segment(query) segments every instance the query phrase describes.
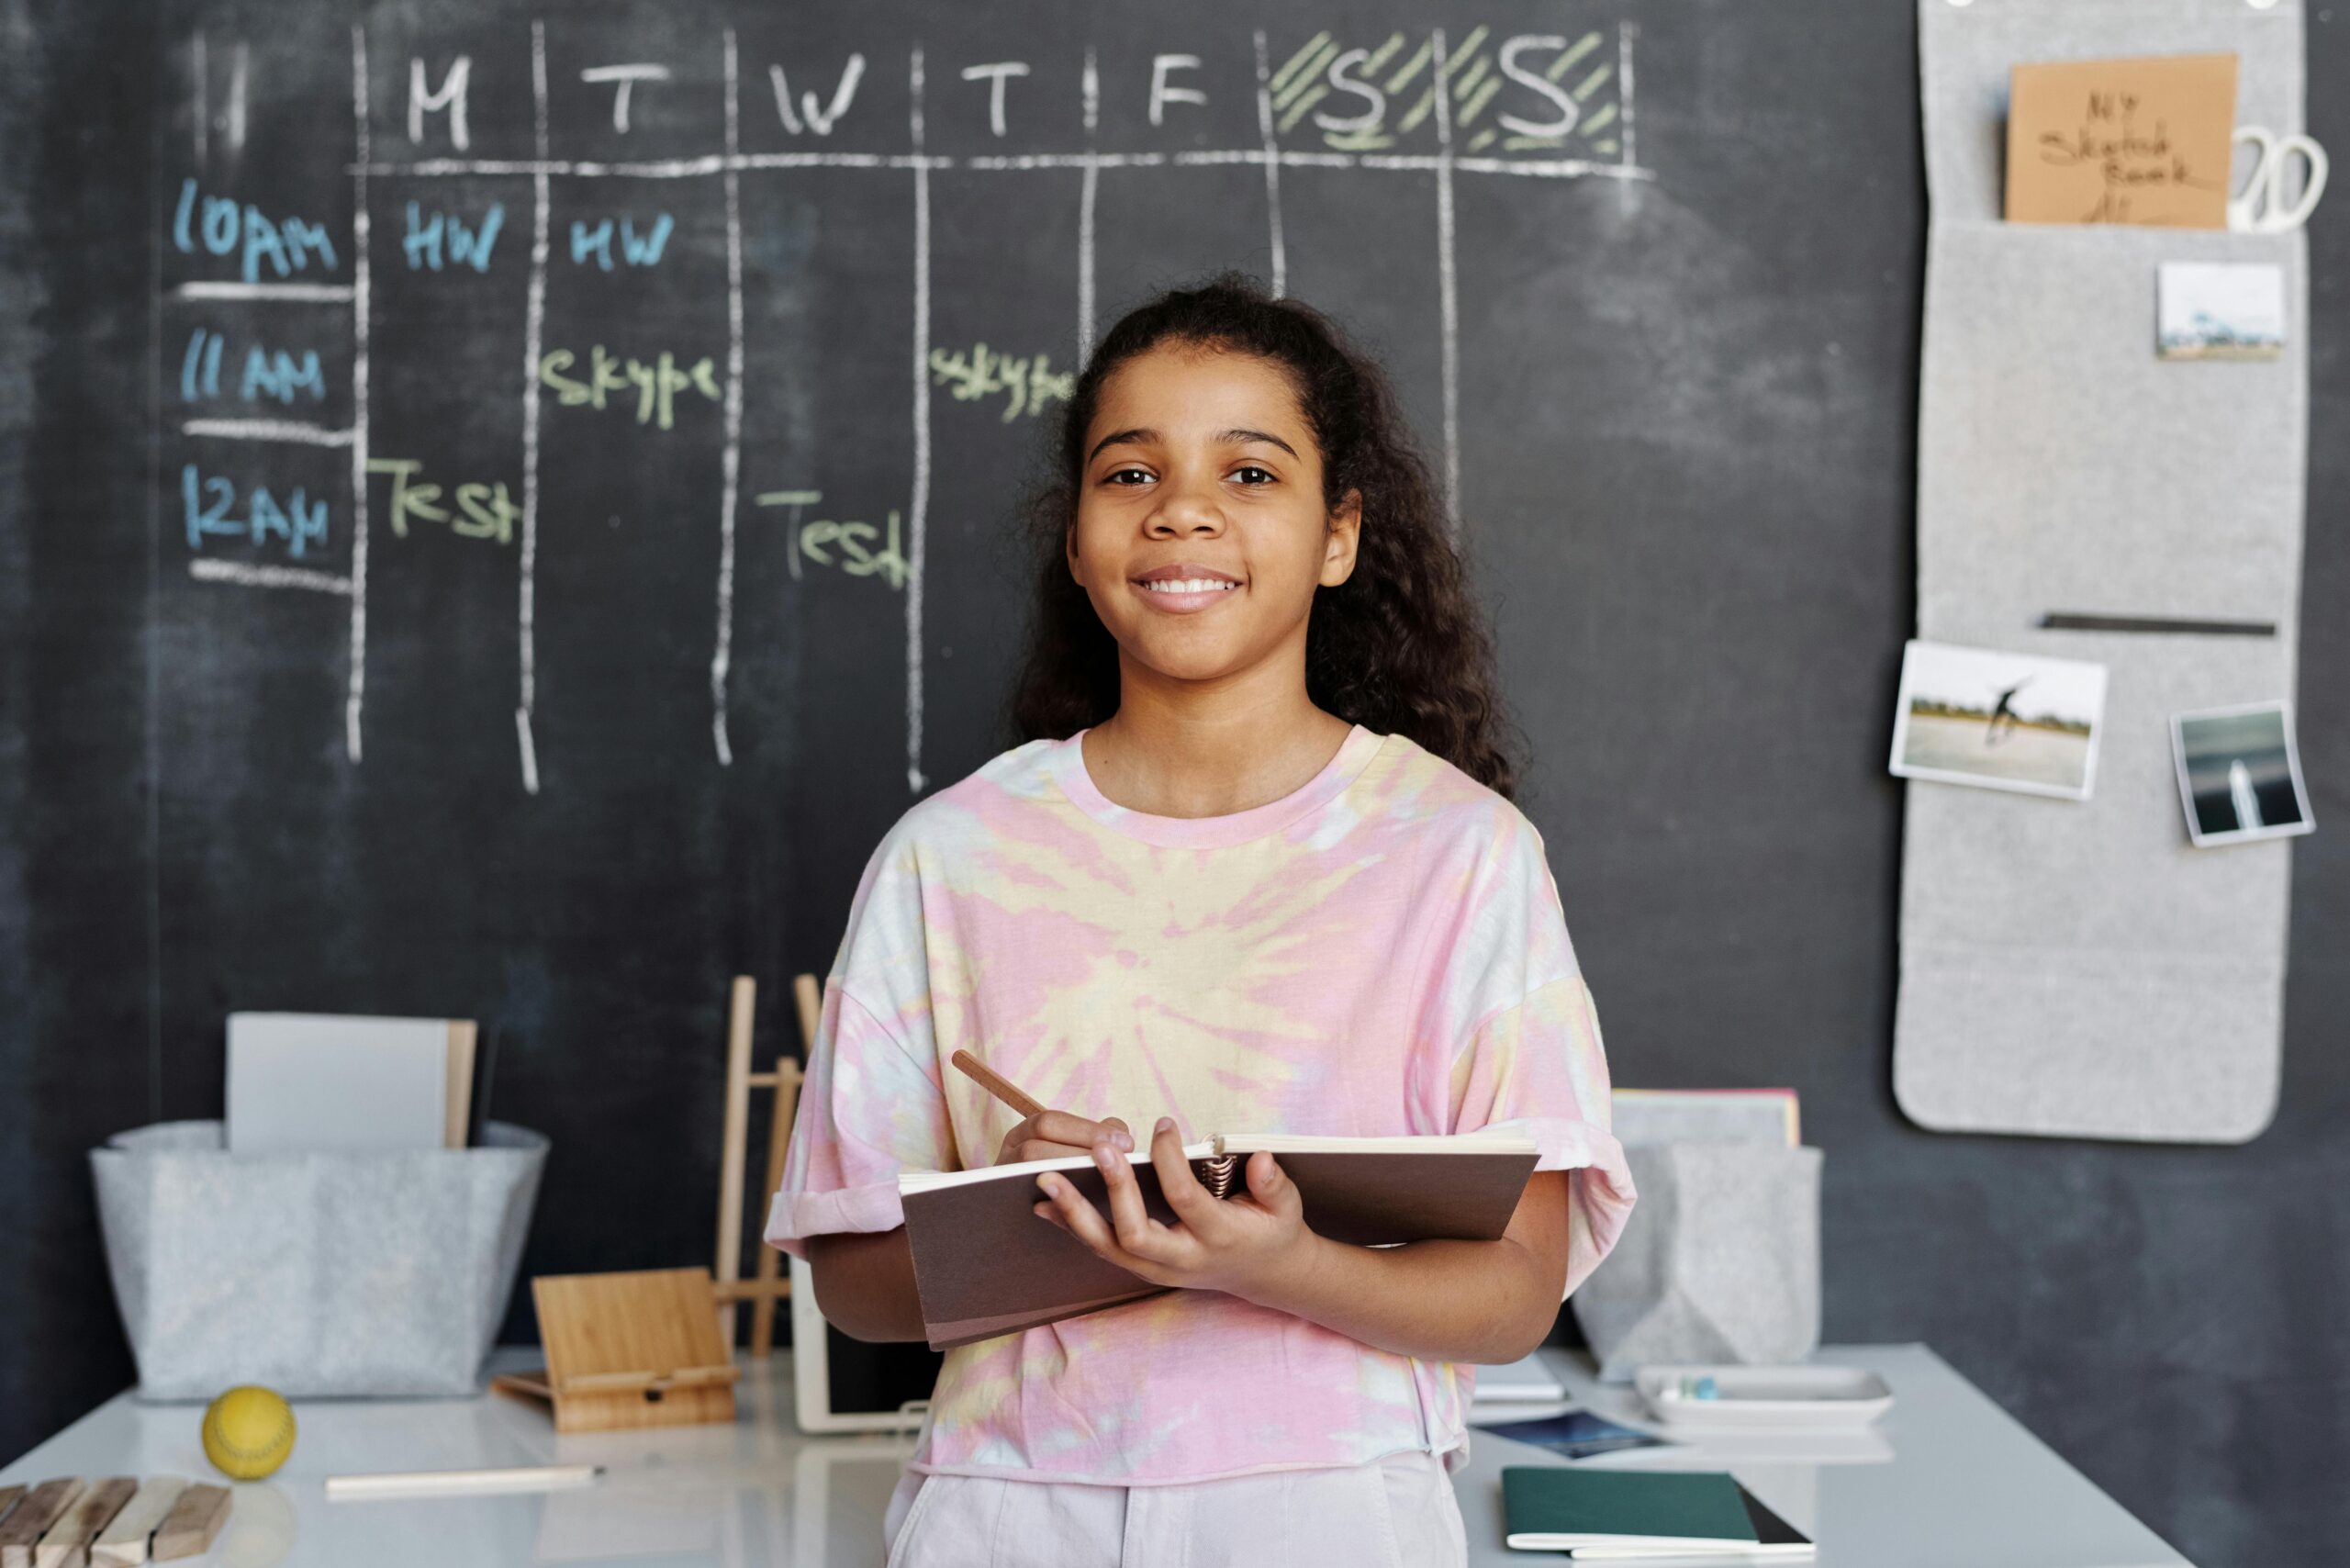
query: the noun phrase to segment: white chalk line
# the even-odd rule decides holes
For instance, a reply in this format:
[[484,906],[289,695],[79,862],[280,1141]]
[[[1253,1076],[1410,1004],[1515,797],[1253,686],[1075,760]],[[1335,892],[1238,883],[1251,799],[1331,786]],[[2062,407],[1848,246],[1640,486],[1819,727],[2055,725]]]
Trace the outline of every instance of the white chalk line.
[[[923,160],[914,162],[914,278],[912,368],[913,466],[909,508],[909,553],[906,604],[907,727],[907,778],[909,792],[918,794],[925,783],[921,768],[923,711],[923,620],[927,508],[931,477],[931,433],[929,414],[930,243],[929,162]],[[917,155],[924,150],[923,50],[917,44],[911,55],[911,142]]]
[[187,419],[179,425],[183,434],[194,437],[311,445],[333,448],[355,446],[357,427],[340,429],[297,421],[248,419]]
[[240,39],[232,55],[229,106],[224,129],[229,151],[233,153],[241,152],[246,137],[249,66],[249,44]]
[[[535,702],[535,570],[539,491],[540,399],[539,363],[542,357],[549,250],[551,192],[549,174],[543,168],[534,172],[533,241],[526,302],[523,397],[522,507],[517,605],[519,685],[516,716],[519,756],[525,792],[538,794],[539,778],[533,728]],[[543,162],[550,141],[545,44],[543,20],[532,21],[532,68],[535,149]]]
[[[729,681],[744,400],[744,345],[742,219],[738,173],[730,166],[723,175],[726,223],[729,336],[722,455],[721,554],[717,583],[715,646],[711,668],[713,742],[720,766],[731,766],[733,758],[729,731]],[[736,36],[732,28],[724,30],[725,133],[730,158],[739,147],[739,94]]]
[[[346,756],[354,766],[361,762],[366,655],[366,577],[369,546],[367,475],[369,447],[371,308],[370,226],[366,174],[353,174],[352,310],[353,338],[352,427],[348,433],[352,457],[352,521],[351,572],[352,611],[345,721]],[[369,83],[364,24],[352,27],[355,157],[364,169],[370,149]]]
[[[1628,170],[1637,165],[1632,44],[1638,29],[1628,20],[1620,20],[1618,27],[1618,53],[1617,71],[1619,111],[1621,122],[1619,140],[1621,166]],[[1619,209],[1628,210],[1634,201],[1631,185],[1619,185]]]
[[205,34],[199,30],[191,35],[191,68],[194,80],[194,149],[196,161],[199,167],[208,166],[208,63]]
[[[1630,161],[1601,162],[1584,159],[1537,159],[1269,150],[1262,147],[1163,152],[1051,152],[963,156],[819,152],[713,154],[689,159],[632,163],[547,159],[442,159],[371,163],[367,173],[386,177],[531,176],[656,179],[704,177],[733,172],[814,168],[994,172],[1269,164],[1280,168],[1370,169],[1426,172],[1446,163],[1458,173],[1545,178],[1655,179],[1655,173]],[[291,289],[304,286],[246,286]]]
[[[261,300],[352,303],[355,293],[352,286],[296,283],[258,283],[198,281],[178,284],[168,292],[173,299],[209,300]],[[354,165],[348,171],[358,178],[364,174],[365,166]]]
[[1262,147],[1269,223],[1270,289],[1274,297],[1284,297],[1286,291],[1286,257],[1279,182],[1281,154],[1277,142],[1268,71],[1267,39],[1261,28],[1254,33],[1258,111]]
[[[1082,162],[1078,244],[1078,307],[1077,363],[1080,370],[1091,351],[1096,308],[1095,260],[1095,229],[1100,166],[1099,159],[1089,155]],[[1081,79],[1082,116],[1090,155],[1098,130],[1100,94],[1096,52],[1091,45],[1086,51]]]
[[213,558],[197,558],[187,562],[188,576],[200,580],[270,588],[288,588],[356,597],[356,588],[351,578],[315,569],[246,563]]
[[1438,208],[1442,406],[1446,501],[1450,529],[1457,534],[1460,529],[1458,388],[1459,375],[1454,165],[1451,157],[1450,92],[1446,35],[1442,28],[1432,29],[1432,80],[1436,131],[1439,151],[1436,167]]

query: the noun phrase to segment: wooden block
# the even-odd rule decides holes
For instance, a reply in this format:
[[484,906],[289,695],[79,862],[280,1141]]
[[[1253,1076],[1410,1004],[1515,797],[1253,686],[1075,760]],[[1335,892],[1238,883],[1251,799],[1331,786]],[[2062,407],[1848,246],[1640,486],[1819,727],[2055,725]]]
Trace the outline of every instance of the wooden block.
[[188,1483],[175,1475],[149,1477],[91,1546],[91,1562],[98,1568],[133,1568],[149,1561],[151,1538],[167,1517]]
[[732,1421],[736,1415],[732,1382],[739,1374],[712,1313],[714,1283],[705,1268],[535,1278],[532,1286],[558,1432],[596,1431]]
[[29,1489],[26,1484],[18,1484],[0,1487],[0,1522],[4,1522],[6,1517]]
[[138,1491],[138,1481],[129,1477],[111,1477],[91,1483],[42,1537],[34,1550],[34,1568],[88,1568],[91,1544]]
[[34,1545],[65,1512],[83,1490],[84,1483],[78,1478],[56,1478],[35,1485],[0,1524],[0,1568],[33,1568]]
[[477,1023],[472,1020],[448,1020],[444,1114],[444,1148],[462,1148],[468,1147],[471,1103],[477,1039]]
[[231,1505],[231,1492],[225,1486],[191,1484],[183,1491],[153,1537],[151,1559],[159,1562],[198,1555],[209,1550],[228,1519]]

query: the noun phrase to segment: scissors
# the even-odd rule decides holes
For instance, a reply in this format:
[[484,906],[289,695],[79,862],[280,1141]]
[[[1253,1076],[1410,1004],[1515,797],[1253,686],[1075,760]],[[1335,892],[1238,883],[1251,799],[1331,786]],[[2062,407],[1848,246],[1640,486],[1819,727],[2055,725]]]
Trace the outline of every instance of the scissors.
[[[2230,196],[2226,213],[2228,229],[2241,232],[2277,232],[2302,226],[2315,207],[2324,189],[2330,167],[2325,152],[2311,138],[2298,134],[2280,137],[2263,126],[2244,126],[2234,129],[2232,145],[2250,142],[2257,149],[2251,176],[2244,188]],[[2296,152],[2306,161],[2307,175],[2299,199],[2288,207],[2284,201],[2286,169]]]

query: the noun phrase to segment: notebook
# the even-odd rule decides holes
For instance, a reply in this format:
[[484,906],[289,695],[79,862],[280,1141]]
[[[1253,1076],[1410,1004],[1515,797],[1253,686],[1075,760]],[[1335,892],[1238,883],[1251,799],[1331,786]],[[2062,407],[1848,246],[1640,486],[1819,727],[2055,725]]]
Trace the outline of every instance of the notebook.
[[1741,1561],[1804,1559],[1817,1554],[1813,1544],[1724,1473],[1670,1473],[1546,1467],[1504,1467],[1503,1484],[1507,1547],[1524,1551],[1565,1551],[1576,1562]]
[[464,1148],[468,1142],[477,1029],[472,1021],[240,1011],[228,1015],[225,1147],[238,1154]]
[[[1088,1156],[1077,1156],[955,1171],[902,1173],[899,1183],[928,1342],[941,1350],[1160,1294],[1163,1290],[1097,1257],[1078,1239],[1034,1213],[1039,1172],[1057,1171],[1106,1214],[1104,1178]],[[1532,1140],[1506,1133],[1388,1137],[1323,1137],[1290,1135],[1224,1135],[1183,1148],[1197,1179],[1220,1197],[1246,1193],[1246,1159],[1259,1150],[1272,1153],[1299,1190],[1308,1224],[1321,1236],[1360,1245],[1385,1245],[1436,1238],[1490,1240],[1502,1237],[1539,1157]],[[1128,1154],[1147,1212],[1167,1224],[1177,1221],[1162,1197],[1147,1147]]]

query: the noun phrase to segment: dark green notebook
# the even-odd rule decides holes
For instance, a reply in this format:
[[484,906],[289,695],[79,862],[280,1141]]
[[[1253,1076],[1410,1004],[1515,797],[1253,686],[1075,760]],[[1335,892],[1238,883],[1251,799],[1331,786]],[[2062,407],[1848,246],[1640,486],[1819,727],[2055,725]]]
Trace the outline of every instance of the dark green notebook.
[[1728,1473],[1650,1472],[1550,1467],[1505,1467],[1503,1484],[1507,1545],[1514,1549],[1551,1551],[1627,1547],[1694,1552],[1753,1551],[1761,1542],[1736,1482]]

